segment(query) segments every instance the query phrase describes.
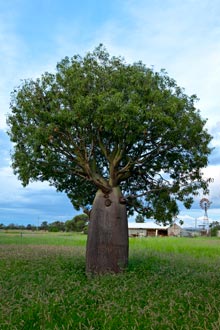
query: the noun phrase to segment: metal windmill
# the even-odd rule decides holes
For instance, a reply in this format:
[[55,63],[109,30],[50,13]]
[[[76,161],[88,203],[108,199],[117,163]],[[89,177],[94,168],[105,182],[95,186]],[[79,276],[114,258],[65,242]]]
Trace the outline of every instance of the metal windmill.
[[211,202],[206,198],[202,198],[200,201],[200,206],[203,210],[204,209],[203,227],[204,230],[208,228],[209,221],[208,216],[208,215],[207,211],[211,204]]

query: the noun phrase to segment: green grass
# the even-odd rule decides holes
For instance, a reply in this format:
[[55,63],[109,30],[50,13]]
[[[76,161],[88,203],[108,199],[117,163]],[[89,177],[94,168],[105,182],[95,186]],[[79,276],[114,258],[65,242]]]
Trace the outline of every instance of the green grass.
[[81,234],[77,233],[52,233],[37,231],[34,232],[30,231],[16,231],[10,230],[12,231],[0,231],[0,244],[12,244],[27,245],[31,244],[44,245],[48,245],[71,246],[85,246],[86,239],[86,235]]
[[122,274],[116,275],[92,276],[86,277],[85,272],[85,248],[86,236],[78,234],[46,234],[38,233],[34,234],[26,233],[20,237],[20,233],[0,233],[0,330],[66,330],[71,329],[78,330],[135,330],[139,329],[160,330],[220,330],[220,271],[220,240],[208,238],[138,238],[130,239],[130,260],[128,269]]

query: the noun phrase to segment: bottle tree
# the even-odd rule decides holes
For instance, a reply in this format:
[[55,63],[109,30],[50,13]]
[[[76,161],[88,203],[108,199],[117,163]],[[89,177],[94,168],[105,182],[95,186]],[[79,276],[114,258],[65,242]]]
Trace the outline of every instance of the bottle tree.
[[189,208],[199,189],[208,190],[208,182],[202,178],[202,168],[207,165],[210,152],[209,144],[211,137],[204,126],[206,121],[201,118],[199,111],[195,108],[196,96],[187,96],[181,88],[163,71],[157,72],[140,62],[129,64],[121,57],[111,57],[101,44],[92,52],[87,53],[84,57],[77,55],[71,58],[67,57],[57,64],[56,72],[43,74],[39,79],[23,81],[19,87],[12,92],[11,111],[8,117],[9,133],[13,145],[12,164],[15,173],[25,186],[32,181],[47,181],[58,190],[66,193],[75,208],[87,210],[90,216],[86,256],[86,271],[95,273],[118,272],[124,269],[128,262],[128,239],[127,216],[136,211],[149,218],[153,216],[157,221],[166,222],[172,219],[172,215],[178,213],[179,201]]

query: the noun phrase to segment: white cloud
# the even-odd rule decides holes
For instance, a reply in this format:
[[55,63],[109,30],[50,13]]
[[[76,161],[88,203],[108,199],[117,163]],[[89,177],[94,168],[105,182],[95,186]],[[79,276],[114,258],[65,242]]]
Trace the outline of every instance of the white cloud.
[[177,80],[178,84],[186,89],[187,94],[196,94],[201,99],[197,106],[201,108],[203,118],[209,117],[208,127],[210,128],[219,118],[219,114],[218,110],[220,103],[219,85],[220,75],[220,47],[219,43],[220,31],[220,26],[218,18],[220,13],[219,1],[213,1],[211,5],[209,1],[189,1],[180,1],[154,2],[150,4],[144,1],[128,1],[124,10],[125,15],[129,15],[131,25],[126,25],[122,18],[122,24],[116,20],[108,21],[98,33],[96,39],[104,42],[112,53],[123,55],[129,61],[136,61],[140,59],[149,66],[154,65],[156,70],[164,67],[172,77]]
[[0,202],[5,202],[10,200],[12,202],[32,203],[31,198],[32,200],[32,194],[40,194],[44,195],[45,200],[47,193],[51,203],[54,196],[50,196],[50,194],[56,193],[56,188],[49,186],[49,182],[36,182],[30,183],[27,187],[23,187],[21,183],[14,174],[12,168],[8,166],[0,167],[0,179],[1,185],[5,188],[0,190]]
[[24,224],[32,223],[36,225],[36,222],[45,220],[50,222],[56,220],[65,221],[72,218],[77,213],[73,208],[69,200],[64,194],[56,192],[55,188],[49,186],[47,182],[38,182],[32,183],[27,187],[23,187],[14,175],[11,168],[7,167],[2,167],[0,170],[0,180],[2,189],[0,191],[0,222],[9,223],[26,223]]
[[210,192],[208,199],[212,202],[212,206],[210,207],[219,207],[220,209],[220,192],[219,188],[220,182],[220,165],[211,165],[204,169],[204,176],[207,178],[211,178],[213,179],[213,183],[212,181],[209,186]]

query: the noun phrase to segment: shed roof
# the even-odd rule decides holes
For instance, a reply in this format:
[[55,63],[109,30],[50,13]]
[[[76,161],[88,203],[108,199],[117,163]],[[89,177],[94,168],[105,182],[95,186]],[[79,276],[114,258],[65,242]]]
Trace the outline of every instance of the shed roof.
[[168,226],[162,226],[157,224],[153,222],[139,223],[134,222],[130,222],[129,224],[128,222],[128,229],[160,229],[165,230],[169,228],[169,224]]

